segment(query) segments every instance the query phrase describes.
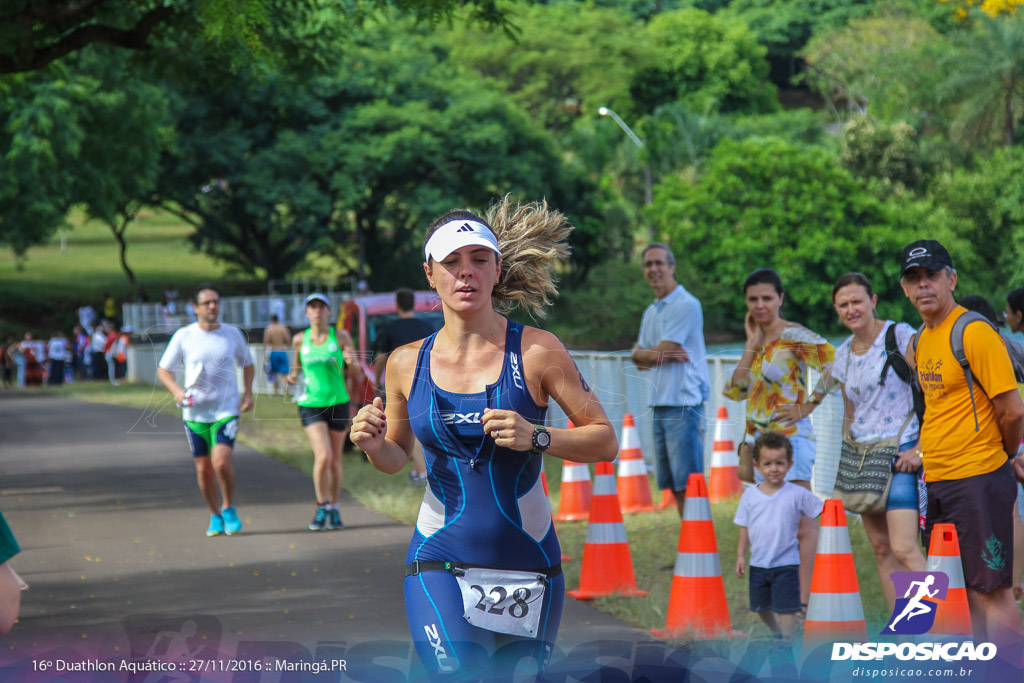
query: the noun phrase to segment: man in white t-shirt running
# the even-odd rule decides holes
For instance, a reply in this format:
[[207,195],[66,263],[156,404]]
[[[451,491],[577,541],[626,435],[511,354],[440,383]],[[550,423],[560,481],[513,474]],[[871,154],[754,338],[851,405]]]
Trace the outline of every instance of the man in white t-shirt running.
[[[207,536],[232,535],[242,530],[242,524],[234,507],[234,472],[232,462],[233,447],[240,413],[251,410],[253,406],[252,388],[254,369],[246,338],[237,326],[219,323],[220,295],[213,285],[202,285],[196,295],[194,305],[198,321],[176,331],[160,361],[157,376],[183,410],[186,434],[195,464],[199,488],[212,513]],[[243,370],[244,394],[239,395],[236,374],[236,364]],[[184,365],[184,387],[175,380],[174,371]],[[218,504],[218,483],[223,504]]]

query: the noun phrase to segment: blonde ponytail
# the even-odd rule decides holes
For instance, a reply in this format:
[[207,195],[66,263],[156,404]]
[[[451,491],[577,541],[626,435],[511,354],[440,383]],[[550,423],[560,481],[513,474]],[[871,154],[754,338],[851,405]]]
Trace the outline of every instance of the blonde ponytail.
[[549,208],[546,201],[519,204],[506,195],[502,200],[492,205],[486,213],[486,220],[496,235],[503,260],[501,276],[491,296],[497,311],[505,313],[519,306],[538,317],[543,317],[557,292],[557,280],[553,271],[556,263],[567,260],[571,250],[567,241],[569,233],[574,229],[561,212]]

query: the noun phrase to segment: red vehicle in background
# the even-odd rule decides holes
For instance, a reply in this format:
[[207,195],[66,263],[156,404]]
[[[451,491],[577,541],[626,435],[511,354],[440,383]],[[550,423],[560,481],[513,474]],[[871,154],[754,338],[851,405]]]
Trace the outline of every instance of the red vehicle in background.
[[[349,332],[355,346],[364,376],[363,386],[353,396],[356,406],[371,402],[376,394],[373,365],[376,341],[381,332],[392,322],[398,319],[394,292],[352,298],[345,301],[340,310],[336,328]],[[415,295],[415,312],[418,317],[430,322],[436,332],[443,324],[443,316],[440,306],[440,300],[433,291],[417,291]]]

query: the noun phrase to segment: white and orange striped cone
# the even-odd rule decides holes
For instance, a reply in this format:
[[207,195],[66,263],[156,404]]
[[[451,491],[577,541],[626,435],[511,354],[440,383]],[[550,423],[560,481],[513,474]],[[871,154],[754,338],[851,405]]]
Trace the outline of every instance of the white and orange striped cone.
[[649,631],[655,637],[664,639],[737,637],[745,634],[732,630],[706,484],[703,474],[694,473],[689,476],[665,628]]
[[926,572],[943,572],[948,576],[949,583],[945,599],[937,602],[935,619],[928,635],[972,635],[972,627],[957,533],[955,525],[950,523],[938,523],[933,526],[926,565]]
[[576,521],[588,519],[591,502],[592,488],[588,464],[565,461],[563,465],[559,510],[554,519],[560,521]]
[[608,462],[601,462],[596,464],[594,489],[582,561],[579,589],[567,592],[576,599],[590,599],[609,595],[644,596],[648,592],[637,589],[634,570],[617,493],[614,466]]
[[662,494],[660,502],[656,507],[657,510],[662,510],[676,506],[676,501],[674,492],[668,489],[662,489]]
[[[553,518],[558,521],[580,521],[588,518],[591,504],[592,487],[589,466],[584,463],[577,463],[565,461],[563,465],[563,469],[560,493],[559,511]],[[567,424],[567,429],[574,429],[574,425],[570,419]]]
[[623,419],[617,484],[622,512],[628,514],[653,511],[650,483],[633,415],[626,412]]
[[723,405],[718,408],[715,427],[715,435],[712,450],[709,484],[709,500],[713,503],[722,502],[740,496],[744,490],[737,473],[738,465],[738,458],[733,440],[728,434],[729,418],[727,408]]
[[840,641],[863,641],[867,639],[866,625],[844,507],[841,500],[830,499],[825,501],[820,524],[819,535],[810,591],[809,603],[805,621],[803,643],[805,652],[822,643]]

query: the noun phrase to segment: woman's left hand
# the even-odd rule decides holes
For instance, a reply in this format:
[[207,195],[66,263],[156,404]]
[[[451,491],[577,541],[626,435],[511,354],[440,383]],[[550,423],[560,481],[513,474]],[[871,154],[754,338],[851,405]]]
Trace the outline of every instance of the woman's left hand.
[[777,406],[775,413],[775,419],[783,424],[790,425],[794,424],[810,413],[813,408],[811,404],[800,403],[802,404],[791,403]]
[[922,466],[922,459],[919,447],[915,446],[908,450],[900,452],[899,456],[895,464],[895,470],[899,472],[914,473]]
[[481,419],[485,433],[493,439],[498,446],[518,451],[530,451],[533,447],[533,434],[535,427],[516,412],[509,410],[502,410],[486,408]]

